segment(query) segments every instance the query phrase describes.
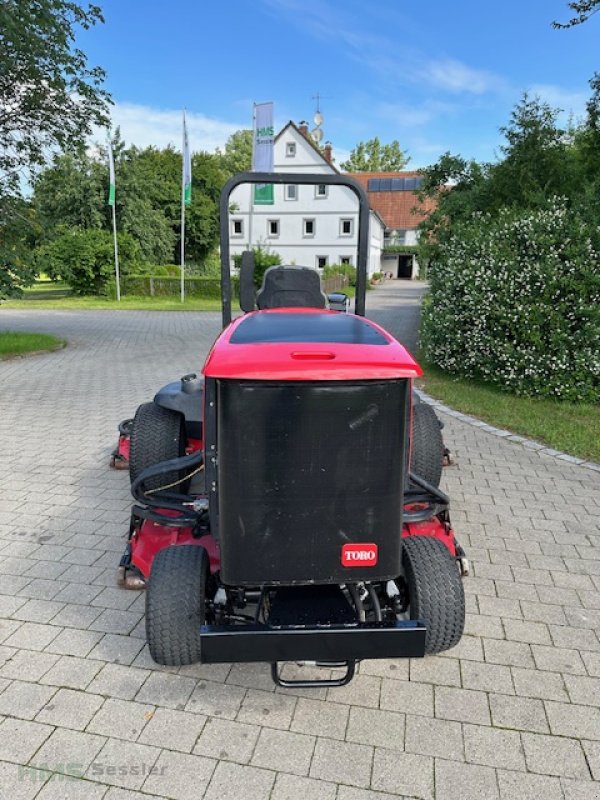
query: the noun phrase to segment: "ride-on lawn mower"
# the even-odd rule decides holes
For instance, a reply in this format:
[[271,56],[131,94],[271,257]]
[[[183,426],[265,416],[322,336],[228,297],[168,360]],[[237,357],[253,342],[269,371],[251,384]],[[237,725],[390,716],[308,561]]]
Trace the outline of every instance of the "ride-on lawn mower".
[[[465,607],[462,579],[467,563],[449,522],[449,499],[439,488],[443,449],[440,427],[430,406],[412,401],[412,382],[422,371],[404,347],[382,328],[365,318],[369,208],[365,191],[345,175],[243,173],[230,179],[220,195],[223,331],[212,346],[200,378],[192,374],[160,391],[153,402],[140,406],[132,423],[122,424],[119,435],[130,448],[131,487],[134,498],[128,546],[119,566],[121,585],[146,589],[146,629],[151,656],[160,664],[176,666],[199,662],[270,662],[274,681],[281,685],[340,686],[349,682],[360,659],[414,657],[444,651],[456,645],[463,632]],[[355,314],[345,313],[345,298],[331,297],[329,309],[315,269],[287,266],[269,267],[256,293],[252,253],[243,254],[240,272],[240,316],[232,322],[228,208],[231,191],[240,184],[324,184],[346,186],[358,197],[359,217]],[[346,668],[341,677],[289,681],[280,672],[284,661]]]

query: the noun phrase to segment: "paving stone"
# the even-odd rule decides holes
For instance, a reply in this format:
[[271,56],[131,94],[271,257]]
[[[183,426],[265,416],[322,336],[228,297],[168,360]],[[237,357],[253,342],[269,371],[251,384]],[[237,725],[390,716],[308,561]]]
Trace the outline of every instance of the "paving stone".
[[344,739],[348,722],[350,708],[346,705],[305,698],[298,698],[291,725],[291,730],[311,734],[316,732],[321,736],[337,739]]
[[378,708],[380,695],[381,679],[373,676],[359,674],[353,679],[351,683],[344,687],[329,690],[328,697],[335,702],[367,707]]
[[86,778],[107,784],[119,786],[126,788],[139,789],[148,776],[160,754],[160,750],[154,747],[115,739],[108,739],[100,752],[95,758],[86,772]]
[[269,664],[259,663],[255,664],[251,663],[244,663],[242,664],[233,664],[226,678],[226,682],[240,686],[268,691],[274,691],[275,689],[271,676]]
[[143,785],[143,790],[155,794],[165,795],[176,800],[189,800],[190,794],[190,787],[193,787],[193,794],[199,797],[203,796],[214,771],[216,763],[213,759],[208,759],[201,756],[163,751],[156,763],[154,769],[146,779]]
[[102,706],[88,724],[87,731],[132,741],[137,739],[147,723],[152,717],[154,713],[154,706],[112,698],[106,700]]
[[186,752],[191,752],[207,720],[202,715],[162,708],[157,708],[152,714],[149,721],[143,729],[139,737],[138,742],[157,746],[170,750],[176,750]]
[[99,784],[94,784],[87,780],[70,778],[65,776],[53,776],[44,786],[40,793],[37,796],[36,800],[101,800],[106,794],[107,787]]
[[22,764],[26,764],[42,744],[49,737],[53,730],[51,726],[36,722],[13,719],[4,719],[0,724],[0,760],[12,761]]
[[153,672],[140,689],[136,697],[137,701],[183,710],[196,685],[196,681],[192,678],[164,673]]
[[546,709],[551,731],[554,735],[578,737],[594,740],[600,740],[600,708],[546,701]]
[[600,705],[600,679],[583,676],[567,675],[563,675],[564,679],[571,702],[582,705],[589,705],[596,706]]
[[11,678],[36,682],[58,661],[59,656],[43,652],[39,652],[20,650],[11,653],[0,669],[0,676],[4,678]]
[[525,770],[525,762],[519,734],[514,731],[501,730],[488,727],[469,725],[464,725],[464,739],[466,760],[473,763],[513,770]]
[[[434,793],[433,759],[425,756],[409,754],[404,754],[379,748],[375,750],[371,785],[375,790],[410,796],[415,796],[424,800],[433,800]],[[346,784],[351,781],[341,780]]]
[[495,772],[492,768],[437,759],[435,765],[436,800],[497,800],[499,793]]
[[36,770],[30,767],[25,767],[20,764],[13,764],[0,761],[0,786],[2,789],[4,797],[14,800],[31,800],[38,793],[50,776],[48,772]]
[[516,730],[522,730],[543,733],[549,733],[549,728],[542,700],[494,694],[489,694],[489,700],[493,726]]
[[89,686],[89,691],[96,694],[128,700],[132,700],[135,696],[146,679],[150,675],[149,671],[119,664],[105,663],[102,667]]
[[407,715],[406,720],[405,751],[455,760],[464,760],[463,739],[461,725],[457,722]]
[[460,670],[458,661],[440,657],[430,656],[423,659],[413,659],[410,663],[410,678],[411,682],[432,683],[436,685],[461,686]]
[[380,705],[382,709],[422,715],[432,717],[434,712],[433,705],[434,690],[432,685],[419,683],[392,681],[385,679],[382,681]]
[[106,737],[93,735],[61,728],[57,728],[37,752],[32,760],[31,765],[57,772],[82,777],[105,743]]
[[385,678],[392,678],[398,680],[408,680],[409,674],[409,659],[396,659],[392,660],[384,659],[373,659],[362,661],[359,666],[359,673],[362,674]]
[[37,715],[36,720],[43,723],[80,730],[83,730],[103,703],[103,698],[93,695],[69,689],[59,689],[47,704]]
[[46,623],[50,621],[63,606],[63,604],[52,601],[35,599],[30,599],[23,604],[19,603],[19,606],[11,615],[13,619],[33,622]]
[[[319,780],[281,773],[277,775],[274,787],[269,800],[336,800],[336,785]],[[360,800],[359,795],[343,794],[337,794],[338,800]],[[350,787],[340,787],[340,791],[355,791]],[[371,800],[378,800],[372,796]],[[363,800],[369,800],[368,796]],[[355,790],[362,793],[362,790]],[[366,791],[367,795],[372,794]]]
[[497,773],[501,800],[514,800],[518,798],[522,800],[563,800],[563,795],[559,779],[545,776],[529,774],[525,775],[521,772],[512,772],[499,769]]
[[238,712],[246,692],[244,689],[207,681],[200,681],[191,696],[186,706],[186,710],[206,715],[228,719],[234,719]]
[[121,664],[130,665],[142,649],[144,645],[143,641],[126,636],[111,634],[107,634],[100,637],[98,642],[89,655],[90,658]]
[[264,728],[259,735],[251,762],[253,766],[261,767],[307,777],[316,740],[316,737],[303,734]]
[[600,795],[597,784],[589,781],[584,781],[565,779],[561,779],[561,784],[563,789],[565,800],[598,800]]
[[595,781],[600,781],[600,742],[584,741],[581,742],[592,776]]
[[547,645],[551,644],[551,640],[547,625],[541,623],[529,622],[507,619],[503,621],[507,639],[517,642],[525,642],[531,644],[540,644]]
[[[255,747],[261,729],[257,726],[209,717],[194,748],[195,753],[229,761],[245,764],[249,762]],[[149,725],[144,734],[150,727]]]
[[280,729],[289,729],[297,700],[291,697],[254,690],[248,690],[237,716],[238,721]]
[[76,689],[85,689],[104,664],[100,662],[69,656],[62,656],[43,676],[40,680],[43,684],[66,687]]
[[60,634],[61,629],[53,626],[30,622],[25,622],[18,627],[3,643],[7,646],[11,647],[37,651],[42,650],[54,640]]
[[524,733],[522,739],[528,771],[561,777],[588,778],[589,772],[583,751],[580,743],[572,739]]
[[437,718],[477,724],[491,724],[490,712],[487,695],[483,692],[449,687],[435,687],[435,714]]
[[26,682],[14,681],[0,694],[0,714],[28,720],[32,720],[53,695],[57,689]]
[[[350,715],[346,735],[346,740],[362,744],[384,747],[400,751],[404,750],[404,738],[406,719],[404,714],[381,710],[353,707],[350,711]],[[314,729],[321,735],[324,735],[320,727]]]
[[[373,760],[373,748],[368,746],[321,738],[317,740],[310,770],[310,777],[367,788],[369,787]],[[400,755],[394,751],[390,751],[396,759]]]
[[[386,793],[379,792],[347,786],[339,785],[337,798],[340,800],[397,800],[398,795],[393,795]],[[323,782],[317,782],[321,785],[333,785],[331,784],[323,784]]]
[[275,773],[270,771],[248,766],[243,766],[226,762],[220,762],[216,768],[203,800],[240,800],[240,787],[243,787],[243,794],[244,800],[269,800],[275,779]]
[[461,662],[462,684],[464,688],[483,691],[500,692],[507,694],[514,694],[513,684],[510,670],[507,666],[483,663],[471,662]]
[[55,629],[60,631],[57,635],[46,648],[46,651],[59,654],[84,657],[90,654],[96,643],[102,638],[102,634],[86,630],[68,629],[61,630]]
[[569,697],[566,690],[563,678],[560,674],[548,672],[541,673],[536,670],[513,668],[512,673],[514,683],[517,695],[521,696],[569,702]]
[[578,674],[585,674],[585,668],[578,651],[550,646],[533,645],[532,650],[536,665],[538,669],[567,673]]

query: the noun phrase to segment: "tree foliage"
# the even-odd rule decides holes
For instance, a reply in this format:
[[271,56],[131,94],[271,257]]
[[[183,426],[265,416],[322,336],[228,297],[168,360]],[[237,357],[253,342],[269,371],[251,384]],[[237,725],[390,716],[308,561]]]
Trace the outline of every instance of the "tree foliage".
[[100,9],[94,5],[83,6],[68,0],[0,0],[0,191],[4,194],[17,190],[20,174],[44,163],[46,150],[51,147],[65,148],[81,142],[91,133],[93,124],[104,125],[108,122],[107,111],[109,96],[103,88],[104,72],[98,67],[89,67],[84,53],[74,45],[77,28],[87,29],[103,20]]
[[217,151],[221,158],[221,163],[224,170],[230,175],[245,171],[250,171],[252,162],[253,138],[252,130],[246,129],[242,129],[235,132],[230,136],[225,144],[224,152]]
[[365,141],[361,141],[353,148],[348,159],[339,166],[347,172],[364,172],[371,171],[376,172],[380,171],[385,172],[399,171],[403,170],[410,160],[406,152],[402,150],[398,141],[394,140],[387,144],[382,144],[378,137]]
[[505,138],[501,159],[495,164],[481,164],[447,153],[434,165],[424,171],[423,196],[437,199],[437,210],[420,225],[419,262],[429,264],[431,290],[423,317],[422,342],[429,357],[449,372],[482,378],[514,392],[574,400],[600,400],[600,220],[600,75],[589,81],[592,89],[585,123],[565,131],[558,124],[558,112],[535,98],[524,95],[503,131]]
[[553,27],[559,29],[567,29],[581,24],[585,22],[594,14],[600,10],[600,0],[579,0],[567,3],[569,8],[576,15],[565,23],[553,22]]

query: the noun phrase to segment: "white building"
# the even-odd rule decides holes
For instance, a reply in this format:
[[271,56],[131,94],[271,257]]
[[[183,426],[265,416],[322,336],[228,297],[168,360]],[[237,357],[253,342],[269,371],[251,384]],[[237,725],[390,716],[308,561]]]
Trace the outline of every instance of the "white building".
[[[274,185],[274,203],[270,205],[254,205],[250,211],[251,185],[238,186],[232,193],[230,200],[230,244],[232,257],[253,246],[260,245],[280,254],[284,264],[322,268],[328,265],[341,264],[356,265],[358,213],[358,202],[355,194],[347,187],[320,185],[314,186],[292,184]],[[340,172],[331,162],[331,145],[326,145],[323,152],[313,143],[306,125],[296,126],[291,120],[276,137],[274,147],[274,172],[336,174]],[[384,244],[385,225],[378,213],[372,210],[370,214],[369,237],[370,245],[368,275],[381,271],[381,256]]]

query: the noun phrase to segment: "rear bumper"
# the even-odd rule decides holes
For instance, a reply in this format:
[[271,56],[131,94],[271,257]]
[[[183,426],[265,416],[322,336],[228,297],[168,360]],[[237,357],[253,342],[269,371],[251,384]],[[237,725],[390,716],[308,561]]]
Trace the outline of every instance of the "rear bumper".
[[273,628],[263,624],[253,624],[233,626],[201,626],[201,659],[203,663],[302,661],[337,662],[370,659],[424,657],[426,626],[420,621],[397,621],[393,623],[362,623],[354,626],[302,627],[283,627]]

